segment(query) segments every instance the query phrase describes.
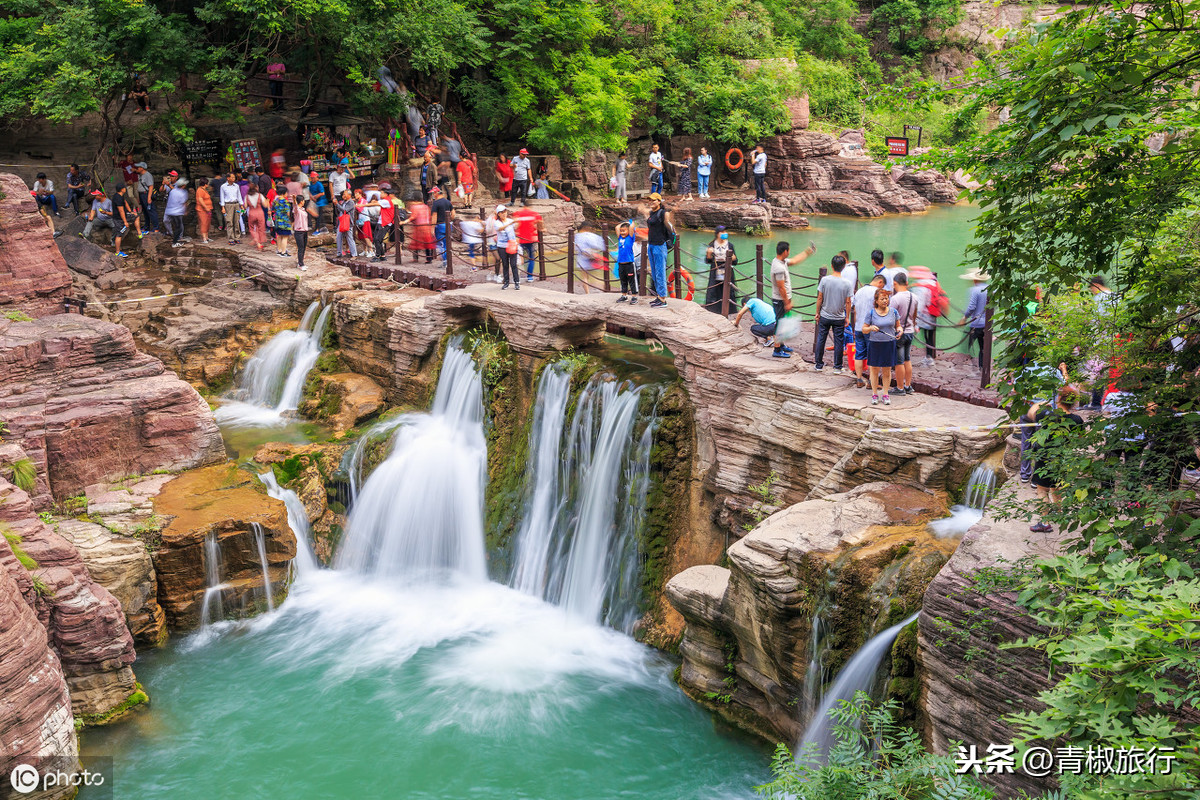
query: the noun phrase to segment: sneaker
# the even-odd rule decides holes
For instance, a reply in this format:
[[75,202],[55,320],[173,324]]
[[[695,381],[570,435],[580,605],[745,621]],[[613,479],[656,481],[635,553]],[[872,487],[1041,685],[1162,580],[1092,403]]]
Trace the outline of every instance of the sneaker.
[[844,367],[836,367],[836,365],[833,369],[833,372],[838,375],[842,375],[844,371]]
[[508,289],[510,285],[507,281],[501,286],[501,290]]
[[773,350],[772,356],[778,358],[790,358],[791,354],[781,349]]
[[912,395],[916,393],[914,389],[911,385],[905,387],[903,391],[905,395]]
[[762,346],[765,347],[772,347],[773,345],[773,341],[769,339],[764,341]]
[[1030,526],[1030,532],[1047,533],[1053,530],[1052,526],[1044,522],[1039,522]]
[[872,395],[871,404],[872,405],[876,405],[879,403],[879,399],[878,395]]
[[621,295],[617,300],[616,302],[627,302],[629,298],[625,295]]
[[129,256],[130,255],[123,251],[119,251],[115,254],[121,258],[128,258]]
[[299,268],[302,271],[307,271],[308,267],[300,263]]
[[856,377],[856,388],[863,389],[861,388],[866,388],[867,384],[861,377]]
[[139,240],[144,239],[144,238],[146,234],[143,232],[138,232],[138,236]]
[[514,282],[513,289],[515,290],[519,290],[520,286],[519,287],[519,282],[515,283]]
[[201,242],[201,244],[209,244],[211,240],[207,239],[202,239]]
[[782,349],[790,354],[794,352],[792,348],[790,346],[784,345],[783,344]]
[[813,368],[817,371],[822,371],[825,365],[821,364],[815,364]]
[[631,306],[638,303],[638,298],[636,297],[632,297],[629,302]]
[[172,244],[172,248],[179,248],[183,247],[183,244],[179,242],[176,242]]
[[53,238],[58,238],[63,235],[64,231],[57,231],[53,234]]
[[658,298],[656,298],[650,302],[650,307],[655,308],[659,308],[667,306],[666,302]]
[[882,401],[884,405],[889,405],[891,404],[890,397],[888,394],[884,394],[882,398]]
[[1031,483],[1031,476],[1027,477],[1025,476],[1021,476],[1019,480],[1022,483],[1028,484]]

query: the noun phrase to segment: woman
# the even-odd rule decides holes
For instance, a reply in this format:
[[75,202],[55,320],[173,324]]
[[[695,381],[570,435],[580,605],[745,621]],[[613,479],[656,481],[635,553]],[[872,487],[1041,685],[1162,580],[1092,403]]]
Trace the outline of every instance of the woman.
[[502,204],[496,207],[495,225],[497,233],[497,252],[500,259],[503,282],[501,289],[507,289],[510,285],[510,278],[514,290],[520,290],[519,260],[516,233],[514,227],[514,221],[509,217],[507,208]]
[[[705,307],[714,313],[721,314],[724,293],[725,269],[727,260],[732,256],[732,263],[737,265],[738,259],[733,245],[724,226],[718,226],[714,240],[706,247],[705,263],[709,264],[709,279],[705,299]],[[737,301],[731,288],[731,305],[736,305]]]
[[352,257],[357,257],[357,246],[354,240],[356,209],[354,200],[350,190],[346,189],[338,200],[339,215],[337,221],[335,242],[336,241],[335,255],[339,257],[348,254]]
[[627,153],[621,152],[614,167],[613,173],[615,199],[619,202],[626,202],[627,198],[627,192],[626,183],[628,168]]
[[213,205],[212,196],[207,181],[201,180],[197,186],[195,203],[197,212],[199,231],[201,238],[201,243],[209,244],[209,232],[211,224]]
[[266,216],[269,208],[267,198],[259,192],[257,184],[252,182],[248,186],[245,202],[247,208],[249,233],[259,251],[263,251],[267,236],[266,230],[267,222]]
[[868,312],[862,329],[864,334],[868,336],[868,354],[867,359],[872,392],[871,405],[878,405],[880,385],[883,391],[882,400],[884,405],[890,405],[889,391],[892,369],[895,363],[896,342],[902,332],[902,328],[898,312],[890,307],[891,293],[885,289],[881,288],[876,291],[874,299],[874,307]]
[[683,152],[683,157],[681,161],[677,162],[670,162],[680,169],[677,181],[677,195],[684,196],[685,200],[690,200],[692,185],[691,169],[693,161],[691,148],[685,148]]
[[371,219],[368,209],[369,202],[362,188],[354,190],[354,198],[356,214],[358,225],[355,235],[362,240],[364,252],[370,252],[373,240],[373,232],[371,226]]
[[433,234],[433,226],[430,222],[431,216],[428,205],[414,200],[408,204],[412,234],[410,238],[410,247],[414,254],[415,260],[423,250],[425,255],[426,263],[432,263],[436,247]]
[[707,151],[706,147],[701,147],[697,163],[698,191],[698,197],[706,199],[710,197],[709,192],[709,184],[713,162],[713,158]]
[[285,188],[277,183],[276,190],[277,195],[273,211],[278,255],[285,257],[289,256],[288,247],[292,225],[292,206],[291,199],[287,196]]
[[304,263],[304,259],[310,225],[310,218],[317,216],[314,204],[311,213],[309,209],[310,202],[306,202],[299,194],[292,196],[292,213],[291,217],[293,234],[296,242],[298,262],[298,268],[304,272],[307,268]]
[[506,156],[502,153],[498,158],[494,170],[499,183],[499,190],[501,197],[511,194],[514,175],[513,169]]

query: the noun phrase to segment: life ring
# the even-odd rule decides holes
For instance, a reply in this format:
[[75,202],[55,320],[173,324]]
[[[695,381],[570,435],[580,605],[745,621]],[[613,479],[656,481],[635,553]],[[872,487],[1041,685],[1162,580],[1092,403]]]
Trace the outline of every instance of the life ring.
[[[744,160],[744,156],[741,150],[737,148],[730,148],[725,155],[725,165],[732,171],[737,171],[743,166]],[[736,164],[732,162],[731,157],[735,152],[737,156],[737,160]]]
[[[681,267],[679,271],[682,275],[682,283],[686,285],[687,291],[685,300],[692,301],[694,297],[695,285],[690,272]],[[668,296],[673,297],[677,297],[675,290],[675,278],[676,272],[673,268],[669,273],[667,282],[668,288]]]

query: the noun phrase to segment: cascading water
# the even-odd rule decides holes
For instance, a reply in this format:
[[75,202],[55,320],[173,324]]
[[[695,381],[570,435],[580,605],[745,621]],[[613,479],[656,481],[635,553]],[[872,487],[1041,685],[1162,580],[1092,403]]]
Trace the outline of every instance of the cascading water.
[[254,522],[252,528],[254,536],[262,573],[263,586],[268,612],[275,611],[272,583],[270,577],[265,546],[265,532],[260,523]]
[[201,604],[200,625],[201,631],[224,618],[223,592],[229,587],[221,581],[221,551],[215,533],[211,532],[206,535],[203,552],[207,586]]
[[398,427],[412,421],[416,415],[404,414],[397,417],[377,423],[369,427],[343,457],[341,466],[347,475],[350,489],[350,507],[356,501],[360,490],[364,482],[363,470],[368,452],[386,439],[390,438]]
[[809,663],[805,679],[804,713],[810,720],[817,713],[823,700],[824,664],[826,624],[823,617],[824,609],[819,608],[813,615],[809,647]]
[[215,413],[219,423],[239,426],[282,425],[285,415],[298,409],[307,376],[321,354],[321,344],[333,306],[328,304],[322,311],[319,302],[315,301],[308,307],[298,329],[280,332],[260,348],[247,364],[237,387]]
[[431,413],[411,415],[411,423],[397,428],[388,458],[375,469],[363,485],[347,519],[346,532],[335,561],[336,568],[389,577],[413,576],[448,570],[479,581],[486,580],[486,559],[482,518],[487,449],[483,425],[482,384],[479,372],[471,357],[456,342],[448,348]]
[[825,758],[834,742],[834,722],[828,714],[842,700],[850,701],[860,691],[871,694],[876,685],[881,664],[902,629],[917,619],[918,614],[914,614],[901,622],[872,637],[841,669],[816,714],[810,719],[797,752],[802,757],[810,755],[819,760]]
[[310,574],[319,568],[316,558],[313,552],[310,537],[310,526],[307,513],[297,494],[292,490],[281,487],[272,471],[268,470],[258,476],[266,488],[269,496],[283,502],[287,510],[288,523],[297,541],[297,553],[292,563],[298,575]]
[[963,494],[963,503],[951,507],[951,516],[930,523],[930,528],[938,538],[950,538],[963,536],[967,530],[982,519],[985,507],[995,494],[996,488],[996,475],[994,470],[986,464],[979,464],[972,471]]
[[541,377],[528,466],[530,491],[523,522],[518,532],[512,586],[542,598],[589,622],[605,622],[620,630],[629,630],[636,618],[638,599],[638,531],[644,518],[654,420],[650,419],[639,434],[637,414],[644,388],[618,382],[604,375],[592,379],[579,394],[569,428],[566,423],[570,376],[558,368],[550,368]]

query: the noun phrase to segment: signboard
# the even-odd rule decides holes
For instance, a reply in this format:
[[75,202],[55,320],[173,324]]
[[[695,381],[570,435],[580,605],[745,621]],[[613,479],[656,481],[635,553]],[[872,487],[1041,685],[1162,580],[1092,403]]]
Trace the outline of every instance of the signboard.
[[224,151],[220,140],[200,139],[182,144],[184,160],[189,167],[194,167],[200,165],[209,165],[216,166],[224,160]]
[[235,168],[239,171],[252,171],[257,167],[262,166],[262,161],[256,140],[252,139],[236,140],[232,142]]
[[923,131],[922,126],[916,125],[911,125],[905,124],[903,132],[904,136],[909,136],[910,131],[917,131],[917,141],[916,146],[921,148],[921,142]]
[[889,156],[907,156],[909,149],[909,139],[905,137],[886,137],[886,141]]

